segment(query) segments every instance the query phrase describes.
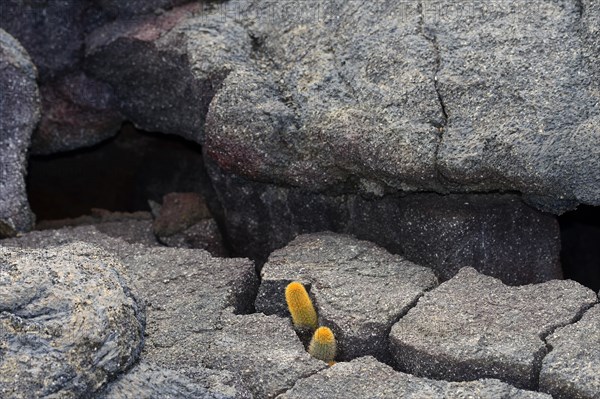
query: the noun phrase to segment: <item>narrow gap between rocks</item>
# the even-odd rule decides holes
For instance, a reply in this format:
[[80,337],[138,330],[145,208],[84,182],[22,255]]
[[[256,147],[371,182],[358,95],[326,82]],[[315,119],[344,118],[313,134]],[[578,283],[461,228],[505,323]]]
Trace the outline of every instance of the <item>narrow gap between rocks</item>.
[[561,240],[561,261],[565,278],[574,280],[598,292],[600,288],[600,207],[580,205],[576,210],[565,213],[558,218],[560,226]]

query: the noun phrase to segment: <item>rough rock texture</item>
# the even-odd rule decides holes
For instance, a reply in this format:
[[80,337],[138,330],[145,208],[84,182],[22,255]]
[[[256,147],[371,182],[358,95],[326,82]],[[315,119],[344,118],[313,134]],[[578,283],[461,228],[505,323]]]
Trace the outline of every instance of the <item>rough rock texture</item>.
[[349,234],[375,243],[418,264],[431,267],[442,280],[450,278],[462,267],[467,265],[512,285],[541,282],[562,277],[559,258],[560,240],[557,219],[551,215],[542,213],[524,204],[519,197],[512,195],[458,195],[416,194],[404,196],[386,196],[382,198],[367,198],[357,195],[343,195],[331,196],[248,181],[235,176],[214,174],[211,168],[215,189],[226,213],[225,226],[229,243],[237,253],[263,260],[275,249],[285,245],[299,234],[329,230]]
[[497,279],[480,274],[471,268],[464,268],[453,278],[422,297],[414,308],[391,328],[390,347],[401,370],[417,375],[454,381],[483,378],[497,378],[521,388],[536,389],[542,359],[548,351],[544,338],[556,328],[572,322],[598,300],[595,293],[573,281],[555,280],[540,284],[517,287],[506,286]]
[[95,225],[55,230],[35,231],[18,238],[0,241],[0,246],[15,246],[25,248],[40,248],[75,241],[89,242],[113,252],[119,257],[139,296],[146,301],[147,317],[146,335],[143,358],[158,365],[177,370],[182,367],[198,367],[206,353],[206,349],[220,325],[221,313],[231,306],[238,314],[253,311],[253,302],[258,284],[254,264],[246,259],[236,259],[214,258],[202,250],[155,247],[127,243],[121,239],[113,238],[99,232]]
[[195,0],[112,0],[96,0],[96,2],[108,15],[115,17],[130,17],[134,15],[150,13],[154,12],[158,14],[162,13],[166,9],[172,8],[174,6],[194,1]]
[[326,367],[325,363],[310,357],[302,345],[288,320],[272,315],[254,314],[241,316],[224,314],[222,329],[218,332],[208,350],[205,360],[207,367],[211,368],[228,370],[241,373],[242,379],[250,389],[256,399],[272,398],[292,387],[298,379],[308,376]]
[[100,209],[92,209],[92,214],[72,219],[68,219],[45,221],[36,225],[36,230],[54,230],[69,227],[92,225],[99,232],[115,238],[120,238],[125,241],[132,244],[137,243],[149,246],[159,246],[160,244],[156,239],[152,231],[152,217],[150,213],[146,212],[125,213],[117,212],[112,212]]
[[82,242],[53,248],[20,250],[0,247],[0,388],[0,396],[4,398],[26,398],[55,397],[68,398],[87,397],[100,389],[107,381],[133,365],[141,351],[144,326],[143,311],[123,278],[123,268],[117,258],[105,251]]
[[77,0],[55,0],[51,1],[39,0],[3,0],[0,6],[0,28],[4,29],[20,41],[30,54],[40,73],[40,78],[44,81],[50,80],[62,75],[66,71],[71,69],[80,62],[84,37],[84,23],[83,19],[87,1]]
[[439,381],[416,377],[395,371],[390,367],[377,361],[371,357],[363,357],[347,363],[339,363],[328,369],[301,380],[290,390],[278,397],[278,399],[292,399],[317,398],[340,399],[354,398],[358,399],[417,398],[471,398],[552,399],[549,395],[540,393],[521,390],[496,380],[485,379],[469,382],[453,382]]
[[[450,0],[423,3],[424,29],[438,48],[438,90],[448,116],[448,123],[439,147],[438,158],[439,173],[451,180],[484,190],[495,189],[512,189],[539,196],[536,200],[550,209],[558,209],[560,201],[569,200],[600,205],[600,127],[600,93],[592,83],[600,78],[598,67],[587,63],[586,54],[598,53],[598,47],[587,41],[597,27],[598,11],[585,6],[579,1],[563,1],[557,2],[535,1],[527,4],[517,1],[497,2],[490,5],[483,3],[470,3],[472,18],[465,18],[462,13],[452,12],[441,14],[455,3]],[[591,25],[595,18],[596,28]]]
[[597,398],[600,392],[600,307],[597,305],[585,313],[581,320],[571,325],[558,329],[546,339],[552,349],[550,353],[544,358],[540,378],[540,390],[549,393],[556,399],[590,399]]
[[[291,16],[286,4],[274,5],[266,1],[253,1],[241,15],[241,23],[255,39],[254,60],[231,72],[216,95],[207,116],[206,137],[207,154],[224,170],[257,180],[289,184],[313,190],[345,187],[362,192],[393,190],[476,191],[511,190],[523,192],[539,207],[559,212],[579,202],[600,204],[599,145],[600,97],[593,82],[598,80],[596,57],[598,40],[594,35],[598,19],[597,7],[588,1],[536,2],[526,4],[515,0],[493,3],[459,3],[447,0],[425,2],[305,2],[295,6]],[[263,18],[272,14],[285,17]]]
[[383,361],[389,361],[388,336],[391,326],[410,309],[423,293],[437,285],[437,279],[431,269],[414,264],[369,242],[361,241],[349,236],[330,233],[320,233],[300,236],[282,249],[275,251],[264,266],[261,273],[262,277],[256,302],[256,311],[290,318],[285,301],[285,287],[292,281],[299,281],[310,288],[310,293],[314,298],[319,318],[319,324],[332,328],[338,343],[338,360],[352,359],[359,356],[372,355]]
[[203,135],[205,114],[216,88],[232,65],[246,59],[250,53],[251,39],[242,27],[216,14],[207,14],[202,11],[203,5],[198,1],[159,15],[150,15],[123,21],[119,20],[103,26],[90,34],[86,40],[86,69],[98,78],[108,83],[115,89],[120,109],[126,117],[144,130],[176,134],[200,143]]
[[225,371],[214,371],[202,368],[197,369],[192,377],[154,365],[143,362],[130,371],[116,382],[111,384],[97,399],[162,399],[166,398],[175,399],[203,398],[208,399],[251,399],[252,395],[232,374]]
[[115,135],[121,126],[123,120],[120,114],[114,109],[112,89],[106,84],[90,78],[82,72],[67,75],[56,81],[41,86],[42,105],[44,110],[40,124],[32,138],[31,151],[33,155],[50,154],[91,146]]
[[26,52],[15,39],[0,28],[0,238],[13,235],[17,232],[27,230],[32,227],[33,219],[26,196],[25,185],[25,179],[27,164],[27,150],[32,132],[39,119],[39,94],[36,82],[37,71]]

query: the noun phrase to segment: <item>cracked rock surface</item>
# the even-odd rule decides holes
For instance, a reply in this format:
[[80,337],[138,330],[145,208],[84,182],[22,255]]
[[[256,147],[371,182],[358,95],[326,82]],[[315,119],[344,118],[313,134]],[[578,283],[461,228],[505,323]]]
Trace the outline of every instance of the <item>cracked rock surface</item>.
[[471,268],[464,268],[453,278],[422,297],[414,308],[392,327],[390,334],[390,346],[400,369],[412,374],[451,381],[484,378],[497,378],[521,388],[536,389],[543,357],[549,352],[544,338],[555,329],[573,322],[587,309],[598,301],[594,292],[570,280],[555,280],[540,284],[515,287],[506,286],[497,279],[480,274]]
[[[422,2],[364,2],[312,1],[295,3],[250,0],[211,5],[187,4],[158,15],[147,15],[103,25],[86,39],[86,70],[115,87],[123,114],[145,129],[177,134],[204,144],[207,155],[223,170],[254,180],[295,186],[314,191],[322,190],[359,192],[434,191],[442,193],[472,191],[518,191],[542,209],[560,212],[579,203],[600,204],[597,146],[600,109],[597,87],[597,8],[590,0],[553,3],[537,0],[528,7],[516,0],[487,4],[458,4],[445,0]],[[156,89],[154,81],[170,82]]]
[[544,359],[540,376],[540,390],[549,393],[556,399],[588,399],[597,398],[600,390],[600,305],[596,305],[585,313],[580,321],[558,329],[546,339],[552,350]]
[[391,398],[412,398],[416,399],[425,398],[494,398],[527,399],[552,399],[546,394],[522,390],[496,380],[490,379],[484,379],[468,382],[448,382],[416,377],[396,371],[384,364],[377,362],[374,358],[367,356],[345,363],[338,363],[332,367],[299,381],[293,388],[278,397],[278,399],[302,399],[312,397],[317,398],[341,399],[354,398],[358,399],[367,398],[373,399],[378,398],[384,399]]
[[21,46],[19,42],[6,32],[0,28],[0,238],[13,235],[19,232],[29,230],[33,224],[33,217],[26,195],[25,179],[27,164],[27,152],[32,132],[40,116],[40,106],[39,93],[36,81],[37,71],[25,49]]
[[0,396],[4,398],[32,398],[49,397],[74,398],[92,396],[111,379],[131,367],[137,359],[142,348],[144,325],[143,307],[133,294],[124,278],[124,267],[115,256],[97,247],[80,242],[47,249],[20,249],[0,247]]
[[127,243],[121,239],[110,237],[102,233],[93,225],[55,230],[35,231],[18,238],[1,241],[0,245],[27,248],[39,248],[76,241],[90,242],[116,254],[124,265],[125,270],[138,294],[146,303],[147,318],[146,335],[143,357],[161,366],[177,368],[199,366],[208,344],[220,325],[221,311],[232,306],[236,311],[244,313],[252,310],[252,303],[257,287],[257,279],[253,262],[245,259],[214,258],[207,252],[202,250],[156,247]]
[[391,326],[410,309],[421,295],[437,285],[437,279],[431,270],[408,261],[399,256],[391,254],[372,243],[358,240],[350,236],[331,233],[319,233],[300,236],[285,247],[272,253],[262,270],[262,278],[256,302],[256,311],[268,314],[275,314],[289,318],[285,297],[285,288],[291,281],[299,281],[309,288],[319,316],[319,324],[332,328],[338,343],[338,360],[350,359],[368,354],[389,362],[388,336]]
[[237,377],[225,371],[217,371],[201,368],[195,369],[187,375],[144,362],[142,362],[118,380],[110,385],[97,399],[162,399],[166,398],[173,399],[188,399],[192,398],[215,399],[252,399],[252,395]]
[[267,398],[272,398],[292,387],[300,379],[308,376],[326,367],[326,363],[311,357],[306,351],[295,333],[289,320],[274,315],[268,316],[261,314],[242,315],[224,314],[222,321],[222,328],[216,335],[208,350],[204,361],[207,367],[214,369],[228,370],[240,373],[243,381],[247,384],[256,399]]

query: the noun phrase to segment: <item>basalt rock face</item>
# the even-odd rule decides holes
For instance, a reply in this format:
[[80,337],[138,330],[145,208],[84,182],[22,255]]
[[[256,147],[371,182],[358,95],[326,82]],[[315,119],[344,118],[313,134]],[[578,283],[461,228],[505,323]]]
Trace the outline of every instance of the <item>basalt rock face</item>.
[[[473,268],[464,268],[453,278],[423,296],[416,305],[392,327],[390,334],[390,347],[401,370],[420,376],[455,381],[482,378],[497,378],[520,388],[536,389],[543,360],[551,348],[546,345],[546,337],[555,329],[574,322],[589,308],[599,300],[594,292],[570,280],[555,280],[544,283],[510,288],[496,279],[479,274]],[[586,368],[579,368],[585,374]]]
[[525,204],[516,195],[453,195],[421,194],[367,198],[359,195],[330,195],[310,193],[302,190],[248,181],[237,176],[213,174],[214,186],[226,214],[225,225],[230,244],[237,253],[263,260],[274,250],[284,246],[300,234],[324,231],[352,234],[358,238],[371,241],[418,264],[433,268],[440,279],[445,280],[452,277],[460,268],[469,265],[486,274],[497,277],[507,284],[515,285],[539,282],[562,277],[559,258],[560,242],[558,223],[554,216],[542,213]]
[[18,232],[30,229],[33,223],[33,217],[26,197],[25,180],[27,161],[27,150],[29,146],[31,134],[37,123],[40,115],[39,92],[36,82],[37,72],[24,48],[11,36],[4,31],[0,29],[0,238],[12,235]]
[[88,397],[99,391],[107,382],[134,364],[142,348],[144,325],[143,305],[135,297],[125,279],[122,265],[116,257],[96,247],[81,242],[48,249],[26,249],[0,248],[0,330],[2,353],[0,360],[0,393],[2,397],[14,398],[62,397],[67,398]]

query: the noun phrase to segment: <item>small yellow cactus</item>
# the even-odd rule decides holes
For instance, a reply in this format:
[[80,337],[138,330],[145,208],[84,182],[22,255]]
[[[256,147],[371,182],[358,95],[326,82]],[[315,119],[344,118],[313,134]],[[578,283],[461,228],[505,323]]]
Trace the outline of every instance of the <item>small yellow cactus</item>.
[[324,361],[331,365],[335,364],[334,359],[336,355],[336,341],[333,332],[327,327],[319,327],[315,332],[309,346],[309,353],[316,358]]
[[291,315],[294,326],[299,329],[310,329],[310,331],[314,331],[318,326],[317,315],[311,300],[304,286],[298,282],[292,282],[286,287],[285,294],[286,301]]

